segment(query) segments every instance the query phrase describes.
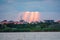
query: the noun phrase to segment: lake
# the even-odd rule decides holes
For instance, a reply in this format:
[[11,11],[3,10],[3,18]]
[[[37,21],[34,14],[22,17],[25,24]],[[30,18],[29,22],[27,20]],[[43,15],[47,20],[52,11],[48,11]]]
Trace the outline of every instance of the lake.
[[60,40],[60,32],[8,32],[10,33],[6,32],[8,33],[0,33],[0,40]]

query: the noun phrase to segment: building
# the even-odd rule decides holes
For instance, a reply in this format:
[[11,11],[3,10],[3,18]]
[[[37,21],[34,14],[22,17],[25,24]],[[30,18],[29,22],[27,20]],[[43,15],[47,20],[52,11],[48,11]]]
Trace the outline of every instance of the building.
[[20,22],[16,21],[15,20],[14,24],[20,24]]
[[8,24],[14,24],[14,21],[8,21]]
[[8,21],[6,20],[4,20],[0,22],[0,24],[8,24]]
[[20,20],[20,24],[24,24],[26,22],[24,20]]
[[60,20],[56,21],[59,23],[60,23]]
[[54,23],[54,20],[44,20],[45,23]]

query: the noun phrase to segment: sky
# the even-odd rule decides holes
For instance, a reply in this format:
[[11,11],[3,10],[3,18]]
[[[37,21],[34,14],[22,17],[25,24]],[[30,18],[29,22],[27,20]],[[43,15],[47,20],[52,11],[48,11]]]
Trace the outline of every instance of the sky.
[[30,11],[31,12],[36,12],[36,11],[40,12],[40,20],[57,20],[55,21],[60,20],[60,0],[0,0],[0,21],[5,20],[12,20],[17,21],[15,20],[19,17],[18,16],[22,14],[22,12]]

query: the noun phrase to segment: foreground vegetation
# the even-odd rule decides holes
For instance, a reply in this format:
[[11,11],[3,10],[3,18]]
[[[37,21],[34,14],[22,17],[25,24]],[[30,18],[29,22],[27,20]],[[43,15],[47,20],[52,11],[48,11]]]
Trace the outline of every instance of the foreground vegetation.
[[55,31],[60,31],[60,24],[58,23],[40,23],[34,24],[36,23],[32,24],[33,23],[29,24],[30,23],[24,24],[16,24],[10,23],[12,24],[0,24],[0,32],[48,32],[52,31],[50,32]]

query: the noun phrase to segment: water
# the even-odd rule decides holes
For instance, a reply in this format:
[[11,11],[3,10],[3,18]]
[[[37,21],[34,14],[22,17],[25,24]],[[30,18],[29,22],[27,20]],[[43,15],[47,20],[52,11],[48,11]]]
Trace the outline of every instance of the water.
[[20,32],[14,33],[16,32],[12,33],[0,33],[0,40],[60,40],[60,32]]

